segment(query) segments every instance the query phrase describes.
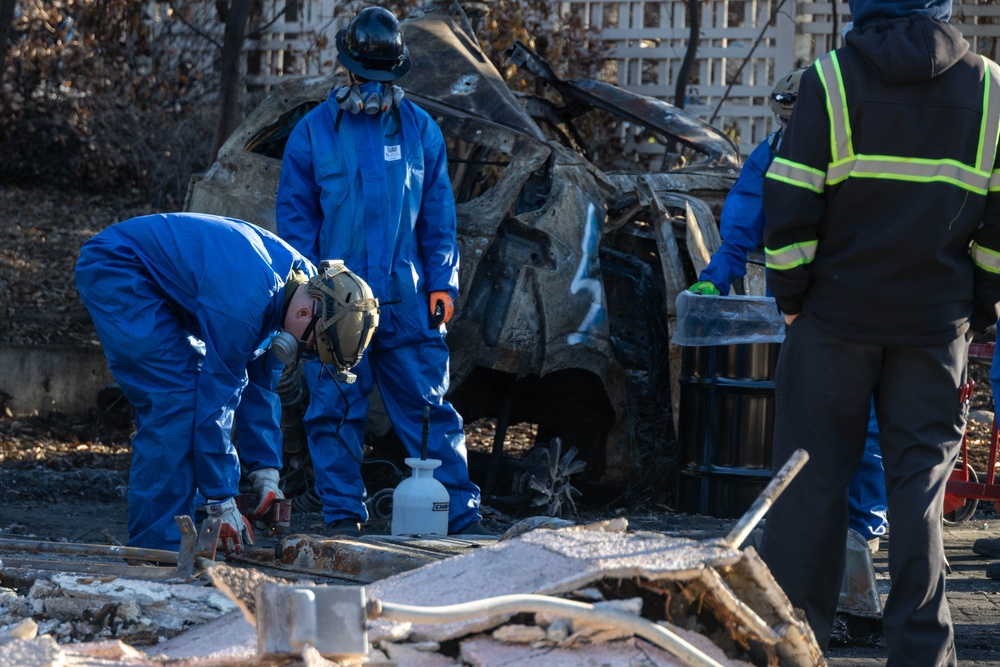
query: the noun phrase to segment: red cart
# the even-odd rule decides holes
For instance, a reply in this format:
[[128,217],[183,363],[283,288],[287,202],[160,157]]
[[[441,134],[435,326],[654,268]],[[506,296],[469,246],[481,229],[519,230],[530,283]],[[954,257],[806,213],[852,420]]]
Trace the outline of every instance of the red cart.
[[[985,479],[980,481],[977,473],[969,462],[967,435],[963,436],[959,460],[946,487],[944,502],[944,521],[946,525],[958,525],[972,517],[978,506],[980,500],[994,502],[1000,499],[1000,484],[995,484],[995,469],[998,453],[998,428],[995,417],[992,422],[989,449],[988,463],[985,472]],[[978,362],[992,363],[995,343],[970,344],[969,363]],[[963,385],[960,397],[963,403],[968,404],[971,399],[975,385],[971,378]]]

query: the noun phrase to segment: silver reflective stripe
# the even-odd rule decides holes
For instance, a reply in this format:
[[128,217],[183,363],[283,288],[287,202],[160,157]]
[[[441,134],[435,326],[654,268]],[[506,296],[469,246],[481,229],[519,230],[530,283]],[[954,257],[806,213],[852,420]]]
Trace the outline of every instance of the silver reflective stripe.
[[825,182],[829,185],[833,185],[846,179],[851,176],[856,162],[855,158],[831,163],[828,165]]
[[836,52],[832,52],[820,59],[816,66],[822,83],[826,91],[827,110],[831,126],[831,153],[834,164],[853,158],[854,154],[845,94]]
[[1000,254],[996,251],[986,248],[974,242],[973,241],[970,253],[975,265],[990,273],[1000,274]]
[[987,75],[984,79],[983,122],[980,143],[980,170],[989,175],[993,169],[996,157],[998,140],[1000,140],[1000,65],[984,56],[980,56],[985,64]]
[[989,191],[996,191],[1000,190],[1000,171],[993,171],[990,178],[989,185]]
[[805,241],[774,250],[765,247],[766,268],[776,270],[787,270],[805,264],[811,263],[815,258],[818,241]]
[[766,177],[784,182],[794,186],[806,188],[818,193],[822,193],[824,189],[825,174],[819,170],[779,157],[775,157],[767,172]]
[[858,156],[851,171],[850,177],[888,178],[921,182],[944,182],[985,194],[989,185],[991,172],[982,173],[969,166],[953,160],[933,160],[914,158],[904,158],[885,156]]

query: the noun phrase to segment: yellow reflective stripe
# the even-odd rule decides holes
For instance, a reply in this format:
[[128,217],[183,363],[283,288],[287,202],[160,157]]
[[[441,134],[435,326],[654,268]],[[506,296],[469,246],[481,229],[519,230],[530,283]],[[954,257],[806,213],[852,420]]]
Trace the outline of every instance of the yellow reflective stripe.
[[831,153],[834,164],[851,159],[854,155],[852,140],[852,134],[848,115],[846,99],[842,78],[836,53],[831,51],[827,56],[822,58],[817,62],[816,67],[825,90],[828,116],[830,120],[831,132]]
[[987,75],[984,79],[983,108],[983,118],[979,146],[979,169],[986,174],[991,172],[995,163],[998,140],[1000,140],[1000,67],[993,61],[984,56],[980,56],[984,63]]
[[974,242],[973,241],[970,252],[971,256],[975,265],[990,273],[1000,274],[1000,252],[986,248]]
[[794,186],[806,188],[818,193],[823,193],[825,175],[822,171],[779,157],[775,157],[766,174],[766,178],[777,180]]
[[815,257],[818,241],[807,241],[789,245],[775,250],[765,248],[766,268],[776,270],[788,270],[812,262]]

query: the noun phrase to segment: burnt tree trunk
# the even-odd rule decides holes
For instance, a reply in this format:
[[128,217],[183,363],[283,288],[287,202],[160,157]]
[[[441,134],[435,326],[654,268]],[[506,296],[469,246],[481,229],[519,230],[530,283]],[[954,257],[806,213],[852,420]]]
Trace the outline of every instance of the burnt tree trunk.
[[251,0],[232,0],[227,12],[224,12],[225,29],[220,61],[220,116],[212,151],[212,162],[216,159],[220,148],[238,126],[240,113],[240,94],[243,83],[241,75],[241,61],[246,28],[251,8]]
[[675,100],[674,105],[679,108],[685,108],[686,87],[690,78],[690,72],[696,56],[699,42],[700,23],[699,0],[687,0],[687,15],[689,26],[689,39],[685,55],[678,72],[675,90]]

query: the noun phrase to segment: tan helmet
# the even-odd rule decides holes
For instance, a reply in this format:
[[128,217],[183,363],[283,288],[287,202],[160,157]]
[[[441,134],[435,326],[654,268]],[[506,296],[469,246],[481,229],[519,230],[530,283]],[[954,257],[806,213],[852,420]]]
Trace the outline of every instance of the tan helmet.
[[341,260],[325,260],[320,263],[318,274],[308,280],[307,293],[320,301],[322,311],[315,328],[317,354],[322,362],[333,366],[341,373],[345,373],[360,362],[377,329],[379,318],[379,305],[367,283],[347,268]]
[[775,85],[770,95],[770,106],[774,113],[786,121],[790,118],[798,93],[800,82],[804,72],[809,68],[799,68],[789,72],[779,79]]

